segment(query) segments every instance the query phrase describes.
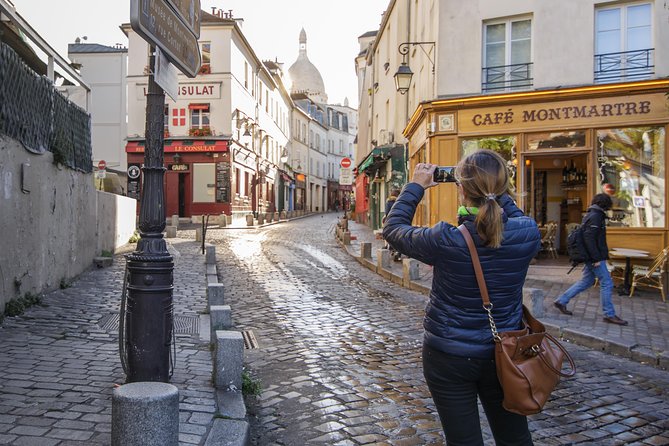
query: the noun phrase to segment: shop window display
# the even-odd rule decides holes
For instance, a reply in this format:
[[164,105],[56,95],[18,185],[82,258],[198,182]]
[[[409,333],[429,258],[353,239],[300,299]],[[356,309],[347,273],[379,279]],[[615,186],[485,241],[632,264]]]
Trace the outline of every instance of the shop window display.
[[613,206],[610,222],[610,226],[661,228],[665,227],[665,127],[636,127],[632,128],[597,130],[597,146],[599,177],[599,190],[612,196]]
[[506,161],[511,179],[511,183],[515,186],[516,175],[517,171],[516,140],[516,136],[491,136],[489,137],[461,139],[461,159],[465,157],[476,150],[485,149],[492,150],[500,154]]

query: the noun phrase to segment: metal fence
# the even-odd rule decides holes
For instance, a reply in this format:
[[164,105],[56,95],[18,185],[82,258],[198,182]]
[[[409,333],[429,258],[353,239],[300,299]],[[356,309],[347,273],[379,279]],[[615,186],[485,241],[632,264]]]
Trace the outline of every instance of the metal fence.
[[0,44],[0,132],[22,143],[25,148],[33,153],[40,154],[50,150],[54,156],[54,162],[62,164],[70,168],[89,173],[93,171],[90,123],[90,115],[84,110],[64,98],[47,78],[39,75],[27,66],[15,52],[7,44]]

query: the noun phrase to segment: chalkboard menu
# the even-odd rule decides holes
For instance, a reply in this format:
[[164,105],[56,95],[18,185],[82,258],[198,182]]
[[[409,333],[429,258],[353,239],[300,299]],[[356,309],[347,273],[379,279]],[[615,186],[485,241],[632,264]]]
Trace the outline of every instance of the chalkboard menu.
[[231,167],[229,162],[225,161],[216,163],[216,202],[230,202],[230,189],[231,185],[230,176]]

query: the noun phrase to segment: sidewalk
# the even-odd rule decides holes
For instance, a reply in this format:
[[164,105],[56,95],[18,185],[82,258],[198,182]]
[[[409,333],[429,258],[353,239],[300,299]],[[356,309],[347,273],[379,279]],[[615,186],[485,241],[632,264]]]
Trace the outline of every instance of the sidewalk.
[[[570,265],[548,265],[540,260],[535,265],[531,264],[524,288],[537,288],[544,292],[544,315],[541,320],[552,333],[561,335],[565,339],[582,345],[642,362],[669,369],[669,303],[663,303],[658,291],[636,290],[634,297],[619,296],[614,289],[613,301],[618,315],[630,323],[624,327],[606,323],[602,319],[599,288],[592,288],[576,297],[569,303],[569,308],[574,312],[573,316],[562,315],[553,306],[553,301],[558,295],[581,277],[580,269],[575,269],[571,274],[567,275]],[[377,249],[382,248],[384,244],[383,240],[378,239],[368,226],[349,221],[348,224],[352,239],[350,245],[344,245],[349,254],[355,257],[364,265],[371,269],[376,269],[377,261]],[[410,288],[429,294],[432,278],[432,269],[429,265],[419,264],[419,279],[411,281]],[[376,272],[397,283],[402,283],[402,262],[391,262],[390,268]],[[364,241],[372,244],[372,258],[365,261],[360,258],[360,245]]]
[[[111,443],[111,397],[114,386],[126,382],[118,352],[118,316],[126,260],[117,253],[111,267],[86,271],[69,287],[44,294],[42,304],[28,309],[20,316],[6,318],[0,327],[0,344],[3,350],[0,360],[0,444],[33,445],[107,445]],[[176,366],[170,382],[179,389],[180,445],[203,444],[217,413],[215,390],[212,384],[212,354],[204,335],[209,336],[206,296],[206,267],[199,243],[182,239],[169,239],[168,243],[175,262],[173,295],[176,338]]]

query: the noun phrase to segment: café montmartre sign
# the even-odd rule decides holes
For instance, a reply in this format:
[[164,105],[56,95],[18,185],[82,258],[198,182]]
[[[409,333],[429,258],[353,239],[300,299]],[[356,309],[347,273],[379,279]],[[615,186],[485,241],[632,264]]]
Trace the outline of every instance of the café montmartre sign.
[[480,132],[492,129],[499,130],[522,130],[540,127],[593,125],[637,122],[639,123],[661,119],[666,119],[669,115],[666,98],[661,94],[626,96],[610,98],[593,98],[585,100],[537,103],[495,108],[465,109],[458,112],[458,121],[459,133]]

